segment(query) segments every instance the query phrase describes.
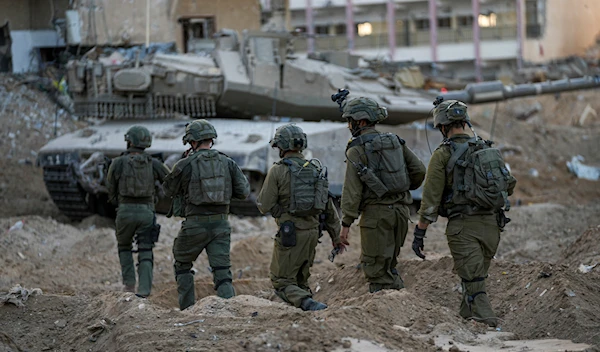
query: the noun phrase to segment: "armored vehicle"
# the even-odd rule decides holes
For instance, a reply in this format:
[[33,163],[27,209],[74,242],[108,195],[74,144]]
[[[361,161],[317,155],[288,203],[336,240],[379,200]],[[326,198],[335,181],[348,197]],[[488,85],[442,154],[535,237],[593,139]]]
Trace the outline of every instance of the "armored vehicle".
[[[325,62],[292,56],[290,34],[281,32],[244,32],[240,39],[235,31],[219,32],[214,50],[210,56],[156,54],[141,60],[118,62],[85,59],[70,62],[68,66],[68,85],[73,98],[76,114],[101,119],[100,123],[53,140],[39,151],[38,164],[44,168],[44,179],[50,195],[61,211],[76,221],[94,213],[110,216],[114,211],[106,201],[105,176],[109,159],[118,156],[125,148],[124,133],[133,124],[143,124],[153,133],[153,144],[148,150],[171,165],[180,158],[185,149],[181,141],[185,124],[190,119],[205,118],[215,125],[219,135],[215,147],[233,158],[245,172],[251,183],[254,194],[259,191],[264,177],[272,162],[278,159],[276,152],[269,148],[268,142],[279,125],[289,121],[297,121],[308,135],[308,156],[318,158],[328,167],[331,191],[340,196],[344,172],[344,150],[350,136],[345,123],[341,121],[338,106],[330,98],[340,87],[351,91],[349,98],[363,96],[373,98],[388,109],[389,117],[384,123],[398,125],[424,119],[433,107],[432,102],[439,93],[405,88],[395,81],[383,78],[367,70],[352,70]],[[458,99],[470,104],[501,100],[524,96],[596,87],[600,86],[599,77],[584,77],[575,79],[504,87],[499,81],[468,85],[464,90],[445,93],[446,99]],[[248,201],[234,204],[231,211],[240,214],[256,214],[252,195]],[[428,155],[424,138],[407,138],[410,146],[426,160]],[[166,211],[164,204],[156,210]],[[412,134],[422,133],[413,129]]]

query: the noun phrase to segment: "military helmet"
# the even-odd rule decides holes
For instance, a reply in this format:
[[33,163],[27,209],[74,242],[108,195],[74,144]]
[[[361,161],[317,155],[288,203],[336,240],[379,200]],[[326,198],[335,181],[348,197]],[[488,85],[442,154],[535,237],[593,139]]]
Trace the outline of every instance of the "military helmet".
[[367,120],[371,123],[378,123],[384,120],[388,117],[387,109],[384,107],[380,107],[376,101],[372,99],[364,97],[358,97],[360,98],[355,98],[349,101],[344,105],[342,117],[345,118],[351,118],[356,121],[363,120]]
[[276,147],[284,151],[292,150],[297,151],[301,151],[307,148],[307,139],[306,135],[301,128],[294,124],[288,124],[281,126],[277,129],[273,138],[270,142],[271,147],[275,148]]
[[184,145],[191,141],[200,141],[217,138],[217,133],[213,125],[204,119],[198,119],[200,120],[195,120],[190,123],[186,124],[185,134],[183,137],[183,141]]
[[443,125],[448,125],[453,122],[460,121],[469,122],[470,120],[467,111],[467,105],[457,100],[447,100],[440,103],[435,107],[433,112],[434,122],[434,128],[438,128]]
[[150,147],[152,142],[152,137],[149,130],[145,127],[139,125],[135,125],[130,128],[129,129],[124,136],[124,140],[131,143],[129,144],[134,147],[145,149]]

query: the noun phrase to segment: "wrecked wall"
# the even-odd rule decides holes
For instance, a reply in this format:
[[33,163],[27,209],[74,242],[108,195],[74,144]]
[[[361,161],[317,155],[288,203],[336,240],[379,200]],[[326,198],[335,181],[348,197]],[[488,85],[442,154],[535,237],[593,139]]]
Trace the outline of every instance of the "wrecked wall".
[[68,8],[69,0],[18,0],[0,0],[0,24],[4,24],[6,21],[10,21],[10,26],[11,30],[29,30],[52,29],[52,18],[64,18],[64,11]]
[[600,33],[600,0],[546,0],[543,31],[542,37],[537,39],[525,39],[523,54],[524,60],[535,62],[541,62],[554,59],[562,58],[573,55],[583,55],[588,47],[594,44],[596,36]]
[[[258,0],[151,0],[150,11],[150,42],[169,42],[176,41],[179,50],[183,52],[183,27],[178,23],[178,19],[194,17],[214,16],[217,30],[224,28],[231,28],[240,32],[244,29],[260,29],[260,9]],[[78,0],[75,5],[80,17],[80,32],[83,45],[129,45],[145,43],[146,33],[146,0]]]

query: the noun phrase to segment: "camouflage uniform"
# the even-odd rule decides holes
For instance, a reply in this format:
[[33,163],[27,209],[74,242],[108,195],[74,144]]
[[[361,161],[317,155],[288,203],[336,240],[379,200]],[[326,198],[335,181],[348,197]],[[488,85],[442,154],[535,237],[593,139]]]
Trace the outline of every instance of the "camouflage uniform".
[[[500,228],[497,221],[497,214],[492,210],[483,209],[473,212],[460,210],[458,205],[442,201],[453,191],[453,172],[447,172],[446,167],[452,155],[451,143],[462,144],[472,138],[468,134],[460,133],[445,139],[442,143],[434,152],[430,160],[423,189],[421,206],[419,212],[421,223],[429,224],[437,220],[438,215],[450,213],[446,230],[447,241],[454,261],[454,270],[462,280],[463,294],[460,310],[460,315],[465,318],[475,318],[492,326],[496,326],[496,318],[489,301],[486,291],[485,279],[488,274],[490,263],[497,250],[500,239]],[[442,102],[434,111],[436,117],[435,126],[439,127],[451,123],[439,115],[455,101]],[[514,182],[509,184],[508,195],[512,194],[516,181],[513,177]],[[465,122],[470,120],[465,112]]]
[[[290,304],[305,310],[313,310],[320,303],[312,300],[312,293],[307,282],[310,276],[310,269],[313,264],[319,237],[321,236],[319,215],[305,216],[295,216],[289,212],[291,197],[291,180],[290,169],[282,160],[269,169],[257,200],[258,209],[264,214],[271,213],[279,227],[288,220],[294,223],[296,234],[296,245],[289,247],[283,246],[280,234],[275,237],[273,254],[270,269],[270,277],[278,296]],[[326,203],[324,229],[328,232],[334,247],[340,246],[340,220],[332,200],[329,198]],[[286,158],[301,165],[306,165],[307,161],[301,152],[283,147],[277,138],[281,132],[290,129],[299,134],[303,134],[299,127],[292,125],[285,125],[279,128],[276,136],[272,142],[272,146],[282,148]],[[327,307],[322,304],[321,309]]]
[[[220,298],[230,298],[235,296],[230,268],[230,240],[231,228],[228,218],[230,199],[246,199],[250,192],[250,185],[237,164],[229,157],[213,149],[197,149],[175,164],[171,173],[167,176],[163,185],[167,196],[173,198],[171,210],[167,216],[178,216],[185,217],[178,235],[173,244],[174,268],[178,288],[179,304],[181,311],[195,303],[195,297],[192,265],[202,251],[206,250],[213,275],[214,288]],[[205,120],[196,120],[187,126],[183,142],[210,140],[217,137],[214,127]],[[199,167],[199,179],[194,179],[194,170],[196,165],[211,165],[207,168]],[[217,182],[219,178],[223,179],[222,190]],[[194,202],[193,199],[205,199],[201,202]],[[219,174],[218,170],[223,170],[223,175]],[[207,164],[201,164],[204,160]]]
[[[116,229],[119,256],[122,272],[122,279],[126,290],[131,291],[135,290],[136,280],[132,249],[132,241],[137,235],[139,284],[137,294],[145,297],[150,295],[152,283],[153,259],[152,249],[155,245],[151,235],[156,220],[154,206],[156,198],[155,181],[162,182],[169,171],[165,165],[144,152],[144,149],[150,147],[152,139],[150,133],[144,126],[132,126],[125,136],[125,140],[129,142],[127,151],[113,160],[108,171],[107,182],[109,201],[117,206]],[[129,168],[134,164],[138,164],[138,168]],[[127,170],[131,170],[131,174],[124,174]]]
[[[346,152],[347,164],[341,202],[343,227],[349,227],[360,215],[361,245],[361,263],[365,276],[369,282],[370,293],[385,289],[400,289],[404,287],[403,282],[397,270],[397,258],[404,243],[408,229],[408,223],[410,215],[408,205],[412,203],[412,198],[408,189],[413,190],[420,186],[425,176],[425,166],[411,150],[403,143],[400,151],[404,159],[410,185],[406,191],[395,194],[386,194],[381,198],[372,192],[359,175],[356,164],[369,165],[367,151],[364,144],[351,145],[352,139]],[[360,137],[366,137],[380,134],[372,125],[387,117],[387,112],[375,116],[372,114],[380,109],[376,102],[367,98],[356,98],[346,104],[343,116],[352,119],[355,123],[365,118],[371,123],[366,127],[360,129]]]

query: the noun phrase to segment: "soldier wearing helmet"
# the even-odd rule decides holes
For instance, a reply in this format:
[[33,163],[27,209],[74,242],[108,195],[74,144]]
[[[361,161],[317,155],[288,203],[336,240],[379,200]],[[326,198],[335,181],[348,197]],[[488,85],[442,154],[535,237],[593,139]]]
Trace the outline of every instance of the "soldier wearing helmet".
[[[483,322],[491,326],[496,326],[497,320],[486,293],[486,279],[491,260],[495,255],[499,242],[501,229],[507,221],[502,210],[485,207],[474,202],[475,197],[466,197],[466,188],[476,189],[474,182],[470,187],[463,186],[470,180],[465,169],[469,167],[468,157],[476,150],[488,150],[492,143],[466,133],[465,125],[471,126],[466,104],[456,100],[441,101],[437,98],[433,112],[434,125],[444,136],[443,142],[433,153],[428,166],[425,183],[423,189],[418,223],[415,228],[412,248],[418,256],[424,259],[424,237],[429,224],[436,221],[439,215],[449,218],[446,230],[448,243],[454,262],[454,268],[462,281],[463,295],[459,314],[466,319],[472,319]],[[505,179],[506,196],[512,194],[516,181],[505,168],[499,152],[491,155],[498,155],[493,164],[501,167],[498,179]],[[489,169],[489,174],[493,173],[494,169]]]
[[136,280],[136,275],[132,249],[132,240],[137,240],[138,262],[137,268],[139,279],[139,283],[136,295],[146,298],[151,292],[153,272],[153,255],[152,250],[157,239],[160,226],[156,224],[154,204],[158,200],[155,182],[161,183],[169,172],[168,168],[161,162],[143,150],[151,146],[152,137],[148,129],[142,126],[132,126],[126,133],[127,151],[113,160],[108,171],[107,182],[109,200],[117,207],[116,230],[119,257],[122,271],[122,278],[125,291],[135,292]]
[[376,292],[383,289],[402,289],[404,285],[397,268],[398,257],[408,231],[409,211],[408,205],[412,203],[410,191],[418,188],[422,183],[425,173],[424,165],[399,136],[391,133],[381,133],[375,129],[375,125],[387,118],[387,110],[372,99],[361,97],[348,101],[342,108],[342,116],[347,119],[349,128],[353,137],[349,142],[346,150],[347,166],[342,194],[341,205],[343,215],[341,239],[347,243],[351,224],[360,216],[361,256],[361,265],[369,285],[370,292]]
[[278,148],[281,159],[268,172],[257,200],[258,209],[264,214],[269,213],[274,217],[279,229],[274,242],[274,247],[270,270],[270,277],[277,295],[285,301],[303,310],[320,310],[328,307],[324,304],[312,299],[312,292],[309,287],[310,268],[314,261],[317,243],[321,235],[319,219],[331,238],[333,246],[341,253],[345,249],[345,245],[340,239],[340,221],[334,205],[328,194],[327,170],[317,159],[307,160],[301,152],[307,148],[307,138],[301,128],[292,123],[279,127],[270,143],[272,148]]
[[205,249],[213,272],[214,289],[219,297],[228,298],[235,296],[230,267],[230,242],[231,227],[228,220],[229,206],[232,199],[245,200],[250,192],[249,182],[237,164],[226,155],[212,148],[217,137],[217,133],[213,125],[202,119],[187,123],[182,143],[191,145],[191,150],[186,157],[177,162],[163,184],[167,196],[173,198],[168,217],[173,215],[186,218],[173,244],[174,268],[178,291],[179,307],[183,310],[195,304],[194,282],[192,268],[193,263]]

